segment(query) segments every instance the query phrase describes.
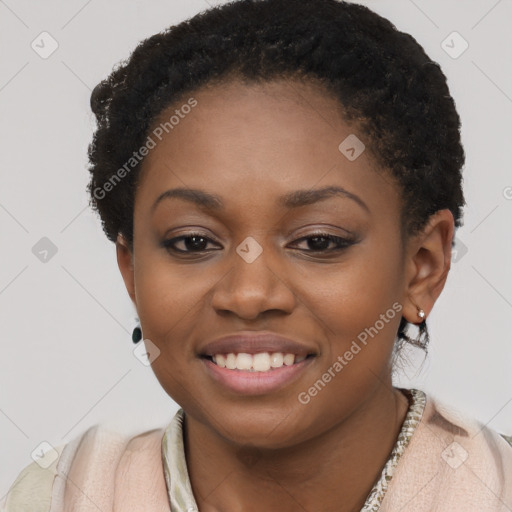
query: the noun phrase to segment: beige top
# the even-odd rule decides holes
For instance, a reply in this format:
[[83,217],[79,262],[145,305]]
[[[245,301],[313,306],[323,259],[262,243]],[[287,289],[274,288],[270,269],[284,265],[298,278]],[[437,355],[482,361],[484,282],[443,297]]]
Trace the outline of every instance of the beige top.
[[[96,425],[69,443],[56,448],[58,458],[49,465],[42,459],[27,466],[19,475],[0,505],[0,510],[6,512],[73,512],[98,511],[127,512],[133,510],[168,512],[192,512],[198,510],[188,474],[183,441],[184,410],[180,408],[167,428],[152,430],[130,438]],[[499,512],[512,511],[512,449],[503,436],[473,420],[463,417],[417,390],[402,390],[409,400],[409,409],[394,448],[377,481],[370,492],[361,512],[380,511],[449,512],[458,511]]]

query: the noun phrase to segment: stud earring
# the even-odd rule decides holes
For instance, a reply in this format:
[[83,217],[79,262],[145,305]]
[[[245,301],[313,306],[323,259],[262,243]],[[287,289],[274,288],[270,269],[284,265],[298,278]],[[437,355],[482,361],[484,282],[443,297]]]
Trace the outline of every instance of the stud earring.
[[[417,315],[422,321],[417,325],[418,329],[418,334],[416,338],[412,338],[407,334],[406,329],[408,322],[403,315],[399,327],[398,336],[400,343],[404,341],[412,345],[420,348],[426,350],[429,343],[430,339],[426,322],[426,312],[422,309],[411,300],[415,306],[417,310]],[[399,342],[399,348],[401,345]]]
[[409,301],[410,299],[411,301],[416,308],[417,310],[417,315],[422,321],[421,323],[425,322],[426,316],[426,315],[425,311],[421,308],[409,297]]
[[136,326],[133,330],[132,336],[132,340],[134,344],[138,343],[142,338],[142,332],[140,326]]

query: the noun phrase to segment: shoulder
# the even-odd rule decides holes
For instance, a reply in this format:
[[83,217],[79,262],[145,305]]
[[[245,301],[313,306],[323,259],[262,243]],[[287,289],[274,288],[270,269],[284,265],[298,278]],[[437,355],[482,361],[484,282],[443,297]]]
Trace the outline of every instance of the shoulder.
[[53,484],[57,473],[57,465],[66,445],[64,444],[50,449],[42,456],[22,469],[17,477],[0,503],[0,511],[5,512],[47,512],[50,508]]
[[435,428],[437,432],[442,434],[445,439],[450,439],[462,441],[470,447],[484,451],[492,450],[495,456],[512,461],[512,436],[500,433],[476,419],[462,412],[458,409],[437,398],[431,396],[427,396],[427,406],[425,409],[423,422],[431,428]]
[[420,493],[419,488],[428,482],[429,491],[419,500],[417,510],[422,510],[420,503],[428,510],[442,511],[470,509],[482,512],[502,510],[503,503],[512,507],[512,447],[506,438],[490,427],[440,399],[427,395],[423,415],[415,433],[412,437],[406,465],[410,476],[412,470],[416,478],[421,475],[421,479],[403,485],[416,485],[414,492]]
[[424,407],[414,431],[392,477],[380,510],[384,512],[399,510],[413,510],[417,512],[451,512],[455,510],[477,510],[481,512],[501,512],[505,510],[512,510],[512,448],[503,435],[440,399],[419,390],[420,396],[424,397]]
[[[427,396],[427,401],[422,422],[424,429],[423,437],[430,440],[432,444],[437,444],[444,468],[450,478],[460,477],[461,472],[456,468],[463,467],[477,475],[499,494],[505,488],[512,489],[512,454],[511,437],[497,431],[473,417],[435,397]],[[486,472],[486,476],[482,476],[482,472]]]
[[0,512],[48,512],[53,501],[62,501],[66,490],[66,476],[72,471],[73,467],[86,467],[91,471],[100,471],[106,474],[116,468],[125,453],[132,455],[136,452],[144,452],[149,448],[153,450],[159,443],[163,433],[162,429],[157,429],[134,434],[127,434],[113,430],[104,425],[94,425],[86,430],[69,442],[56,446],[52,446],[36,460],[22,469],[4,497],[0,502]]

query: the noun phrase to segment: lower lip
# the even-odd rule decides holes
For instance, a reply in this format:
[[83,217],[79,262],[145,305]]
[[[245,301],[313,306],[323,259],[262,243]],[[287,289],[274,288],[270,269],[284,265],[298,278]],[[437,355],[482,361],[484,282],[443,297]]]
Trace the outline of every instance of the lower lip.
[[252,395],[265,394],[279,389],[297,378],[312,361],[315,357],[309,357],[300,362],[289,366],[285,365],[279,368],[263,372],[236,370],[232,370],[218,366],[207,358],[201,358],[209,374],[218,382],[232,391],[239,394]]

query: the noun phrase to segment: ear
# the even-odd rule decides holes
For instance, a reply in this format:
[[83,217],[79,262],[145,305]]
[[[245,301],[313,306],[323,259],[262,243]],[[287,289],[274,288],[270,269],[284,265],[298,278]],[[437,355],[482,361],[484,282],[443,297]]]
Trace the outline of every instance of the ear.
[[423,321],[418,315],[417,306],[424,310],[426,319],[431,311],[435,302],[443,290],[451,266],[452,250],[452,242],[454,234],[454,220],[453,215],[449,209],[442,209],[431,216],[427,225],[422,232],[411,239],[408,245],[406,257],[406,284],[405,296],[409,298],[404,301],[402,314],[410,323],[418,324]]
[[136,307],[136,303],[134,281],[133,254],[128,243],[122,235],[123,234],[118,234],[115,244],[116,246],[117,262],[130,298]]

